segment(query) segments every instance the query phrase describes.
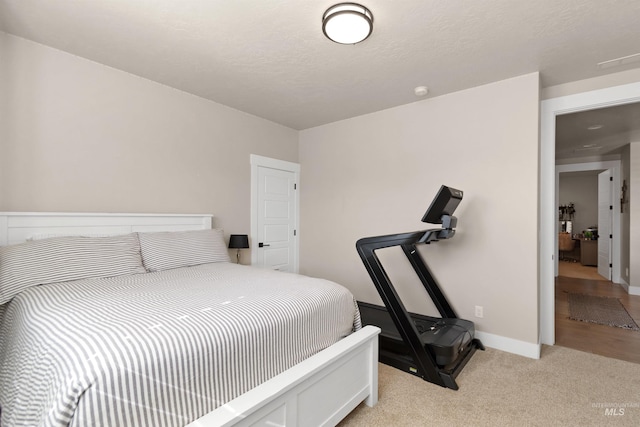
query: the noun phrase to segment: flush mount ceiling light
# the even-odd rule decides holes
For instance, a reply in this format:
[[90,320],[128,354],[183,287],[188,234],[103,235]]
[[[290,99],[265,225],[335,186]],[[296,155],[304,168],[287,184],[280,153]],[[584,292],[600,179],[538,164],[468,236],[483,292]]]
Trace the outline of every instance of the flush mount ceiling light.
[[603,147],[599,146],[593,146],[591,147],[583,147],[577,148],[572,151],[576,152],[593,151],[595,151],[599,150]]
[[344,44],[356,44],[366,39],[372,33],[373,25],[373,14],[365,7],[356,3],[341,3],[333,6],[326,10],[322,19],[322,26],[323,32],[327,38],[337,43]]

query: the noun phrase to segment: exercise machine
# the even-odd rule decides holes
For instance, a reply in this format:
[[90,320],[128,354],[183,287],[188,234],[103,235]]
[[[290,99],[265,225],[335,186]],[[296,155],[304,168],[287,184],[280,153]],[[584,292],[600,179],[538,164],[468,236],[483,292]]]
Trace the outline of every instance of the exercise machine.
[[[422,218],[422,222],[442,224],[441,228],[405,233],[363,238],[357,241],[356,248],[385,306],[380,306],[362,302],[358,302],[363,323],[379,326],[382,330],[379,342],[379,361],[420,377],[426,381],[456,390],[458,386],[455,379],[475,352],[485,348],[479,339],[475,339],[475,330],[473,322],[459,318],[443,293],[417,249],[417,245],[433,243],[454,237],[457,220],[453,213],[462,199],[463,192],[443,185]],[[400,246],[441,316],[437,318],[408,312],[401,300],[376,254],[378,249]]]

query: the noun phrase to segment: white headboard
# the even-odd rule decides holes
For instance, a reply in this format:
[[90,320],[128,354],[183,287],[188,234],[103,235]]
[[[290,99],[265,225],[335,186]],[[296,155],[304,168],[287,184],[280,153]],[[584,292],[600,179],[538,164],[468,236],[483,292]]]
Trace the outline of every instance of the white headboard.
[[43,237],[61,235],[67,236],[72,235],[115,235],[136,232],[163,231],[181,231],[211,228],[213,215],[207,214],[131,214],[109,213],[53,213],[31,212],[0,212],[0,246],[24,242],[36,236]]

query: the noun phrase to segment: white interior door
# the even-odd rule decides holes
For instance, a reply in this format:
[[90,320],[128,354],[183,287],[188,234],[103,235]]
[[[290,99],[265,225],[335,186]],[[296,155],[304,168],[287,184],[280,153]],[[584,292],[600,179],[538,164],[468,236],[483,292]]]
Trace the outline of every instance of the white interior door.
[[612,277],[611,271],[612,263],[611,255],[612,251],[613,207],[612,175],[610,169],[598,174],[598,246],[598,257],[597,266],[598,274],[610,280]]
[[251,157],[252,169],[252,264],[256,266],[290,272],[298,272],[298,243],[299,211],[298,186],[299,168],[298,164],[252,155]]

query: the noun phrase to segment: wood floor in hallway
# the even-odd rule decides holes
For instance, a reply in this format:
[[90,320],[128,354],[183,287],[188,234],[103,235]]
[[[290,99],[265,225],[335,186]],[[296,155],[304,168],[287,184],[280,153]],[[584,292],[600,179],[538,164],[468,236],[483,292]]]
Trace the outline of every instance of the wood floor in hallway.
[[640,296],[629,295],[620,285],[613,283],[598,275],[595,267],[585,267],[578,263],[566,262],[559,262],[559,275],[556,280],[555,292],[556,314],[556,344],[561,346],[636,363],[640,363],[640,331],[636,331],[584,322],[569,319],[568,293],[571,292],[618,298],[634,320],[640,325]]

